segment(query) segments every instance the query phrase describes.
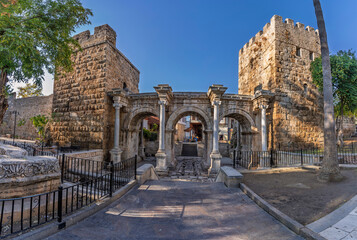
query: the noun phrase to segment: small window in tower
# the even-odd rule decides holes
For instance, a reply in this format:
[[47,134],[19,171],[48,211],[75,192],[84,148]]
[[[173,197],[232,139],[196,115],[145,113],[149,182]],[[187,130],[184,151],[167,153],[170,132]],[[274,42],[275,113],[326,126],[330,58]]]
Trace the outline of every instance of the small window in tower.
[[310,52],[309,55],[310,60],[313,61],[314,60],[314,56],[313,52]]
[[304,94],[307,94],[308,88],[307,84],[306,83],[303,85],[304,89]]
[[123,89],[126,90],[127,89],[127,85],[124,81],[123,85]]
[[300,58],[301,54],[301,48],[297,47],[296,50],[296,56],[299,56]]

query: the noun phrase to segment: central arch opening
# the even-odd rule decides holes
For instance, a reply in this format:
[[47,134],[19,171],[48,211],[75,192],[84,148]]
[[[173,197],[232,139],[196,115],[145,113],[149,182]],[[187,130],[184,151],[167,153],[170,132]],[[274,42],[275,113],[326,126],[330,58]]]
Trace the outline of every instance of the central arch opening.
[[211,121],[208,114],[199,109],[196,109],[192,107],[188,107],[177,110],[173,113],[172,113],[167,122],[167,152],[170,160],[171,170],[173,174],[179,177],[183,175],[188,176],[198,176],[207,171],[210,164],[209,154],[211,150],[210,138],[212,140]]

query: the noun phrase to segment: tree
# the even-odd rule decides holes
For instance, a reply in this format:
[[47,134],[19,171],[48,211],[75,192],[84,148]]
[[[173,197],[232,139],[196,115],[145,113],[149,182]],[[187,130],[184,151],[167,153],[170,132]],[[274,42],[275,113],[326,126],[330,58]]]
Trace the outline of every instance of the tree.
[[337,181],[342,180],[342,176],[339,169],[337,154],[337,149],[335,131],[334,109],[333,100],[332,86],[331,75],[331,70],[328,45],[327,36],[321,5],[319,0],[313,0],[314,7],[318,25],[321,48],[322,69],[323,77],[324,118],[324,156],[321,169],[319,172],[318,177],[319,180],[324,182],[331,181]]
[[36,84],[41,87],[45,68],[50,73],[54,73],[55,67],[59,67],[70,72],[72,65],[71,56],[74,51],[80,48],[78,42],[70,36],[76,27],[90,23],[88,19],[92,14],[91,10],[84,8],[79,0],[0,0],[0,70],[1,74],[0,79],[0,122],[1,122],[7,107],[7,101],[4,94],[4,89],[7,81],[26,82],[31,78]]
[[[337,126],[337,130],[336,130],[338,145],[343,146],[343,117],[346,115],[352,116],[357,109],[357,60],[354,52],[350,50],[348,51],[340,51],[336,54],[330,56],[331,69],[332,79],[332,83],[333,99],[336,118]],[[320,92],[323,88],[323,79],[321,58],[316,58],[311,64],[310,70],[311,70],[313,81],[319,88]]]
[[50,120],[47,116],[43,115],[38,115],[31,118],[29,119],[31,120],[33,125],[36,129],[38,133],[40,142],[43,143],[45,140],[45,129],[47,124]]
[[35,84],[28,83],[23,87],[19,87],[18,90],[19,88],[18,96],[21,98],[23,98],[35,96],[42,96],[42,87]]

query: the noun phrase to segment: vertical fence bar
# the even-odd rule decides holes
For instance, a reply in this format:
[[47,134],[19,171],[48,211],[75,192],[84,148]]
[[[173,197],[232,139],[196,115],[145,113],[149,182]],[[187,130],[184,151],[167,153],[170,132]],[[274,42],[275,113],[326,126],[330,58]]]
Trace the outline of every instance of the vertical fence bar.
[[303,166],[303,151],[304,150],[300,149],[300,154],[301,166]]
[[110,177],[109,192],[109,196],[112,197],[113,189],[113,179],[114,169],[113,164],[111,161],[109,164]]
[[137,167],[137,155],[135,155],[135,165],[134,178],[136,181]]
[[57,217],[58,217],[57,219],[60,224],[62,221],[62,206],[63,188],[62,186],[59,186],[58,191],[58,204]]
[[61,183],[63,183],[64,179],[64,172],[65,158],[65,154],[62,155],[62,159],[61,174]]
[[236,150],[233,150],[233,168],[235,168],[236,154]]

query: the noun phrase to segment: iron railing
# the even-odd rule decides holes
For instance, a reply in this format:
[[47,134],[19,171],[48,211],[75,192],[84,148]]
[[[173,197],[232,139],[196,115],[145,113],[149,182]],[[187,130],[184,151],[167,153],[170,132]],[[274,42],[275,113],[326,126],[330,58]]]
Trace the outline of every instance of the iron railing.
[[[96,165],[94,160],[73,158],[62,155],[61,160],[62,181],[66,181],[66,184],[64,184],[54,191],[25,197],[8,199],[0,199],[0,238],[4,238],[27,230],[40,225],[56,220],[59,222],[59,228],[64,227],[63,217],[68,215],[104,197],[111,197],[115,191],[127,184],[131,180],[136,178],[137,158],[136,156],[115,164],[109,163],[106,167],[104,164]],[[72,179],[73,182],[67,181]],[[93,166],[97,167],[96,170]]]
[[[312,149],[293,149],[281,150],[259,151],[233,151],[233,168],[240,166],[249,169],[255,169],[259,167],[282,167],[295,166],[312,165],[317,164],[322,162],[323,156],[323,150],[311,148]],[[338,148],[338,160],[340,164],[357,164],[357,148]]]

